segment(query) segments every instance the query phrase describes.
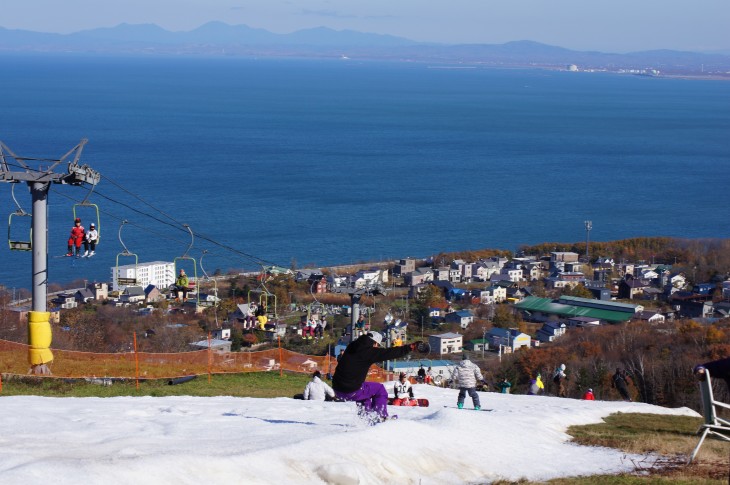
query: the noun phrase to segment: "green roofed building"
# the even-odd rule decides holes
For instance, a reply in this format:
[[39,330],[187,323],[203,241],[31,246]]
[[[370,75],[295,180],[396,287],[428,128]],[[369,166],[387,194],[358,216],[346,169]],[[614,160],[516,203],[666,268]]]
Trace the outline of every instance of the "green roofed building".
[[630,320],[638,312],[643,311],[642,305],[637,305],[575,297],[564,296],[556,300],[548,298],[528,297],[518,303],[514,304],[514,308],[521,310],[533,321],[542,322],[559,319],[564,321],[574,317],[586,317],[598,319],[603,323],[621,323]]

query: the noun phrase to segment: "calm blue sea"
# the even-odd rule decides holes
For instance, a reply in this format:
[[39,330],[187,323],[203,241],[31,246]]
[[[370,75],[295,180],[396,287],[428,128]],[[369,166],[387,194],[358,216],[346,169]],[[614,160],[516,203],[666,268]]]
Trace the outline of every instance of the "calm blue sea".
[[[59,158],[82,138],[90,139],[81,160],[102,173],[103,181],[88,199],[100,206],[102,242],[97,258],[77,261],[61,257],[72,222],[72,199],[82,200],[88,192],[80,187],[54,186],[49,199],[49,281],[107,280],[121,247],[117,237],[122,218],[130,221],[121,233],[126,246],[143,261],[170,260],[185,253],[190,240],[181,224],[237,251],[229,251],[198,237],[188,255],[199,259],[205,249],[204,270],[257,267],[249,256],[284,266],[347,263],[489,247],[516,249],[519,245],[549,241],[568,242],[585,240],[584,219],[593,221],[592,240],[610,240],[639,236],[730,237],[730,83],[537,70],[449,69],[419,64],[307,60],[57,57],[2,56],[0,139],[20,156]],[[30,254],[1,249],[0,283],[12,287],[31,286]],[[14,211],[9,184],[0,184],[0,216]],[[16,198],[29,211],[29,196],[25,186],[17,186]],[[83,214],[86,225],[96,216]]]

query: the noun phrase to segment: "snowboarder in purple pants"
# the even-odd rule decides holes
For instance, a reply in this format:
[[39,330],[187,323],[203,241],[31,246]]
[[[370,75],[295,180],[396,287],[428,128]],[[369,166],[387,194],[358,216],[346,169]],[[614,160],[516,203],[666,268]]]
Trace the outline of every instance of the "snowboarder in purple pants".
[[387,406],[388,394],[383,384],[375,382],[365,382],[370,366],[375,363],[402,357],[418,347],[418,342],[398,347],[380,348],[383,336],[376,332],[363,335],[349,344],[339,360],[331,383],[337,398],[347,401],[355,401],[361,409],[362,414],[375,414],[378,420],[382,421],[388,418]]

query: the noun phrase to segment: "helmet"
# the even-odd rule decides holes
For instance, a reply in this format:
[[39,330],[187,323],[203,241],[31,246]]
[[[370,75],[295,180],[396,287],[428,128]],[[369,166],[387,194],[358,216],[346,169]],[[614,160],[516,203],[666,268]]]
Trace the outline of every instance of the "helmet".
[[561,364],[560,366],[560,370],[564,371],[566,369],[566,365],[565,364]]
[[399,375],[399,379],[403,379],[406,378],[406,374],[402,372]]
[[90,223],[90,227],[93,228],[95,227],[95,224],[94,223]]
[[79,218],[75,218],[74,223],[81,223],[81,219]]

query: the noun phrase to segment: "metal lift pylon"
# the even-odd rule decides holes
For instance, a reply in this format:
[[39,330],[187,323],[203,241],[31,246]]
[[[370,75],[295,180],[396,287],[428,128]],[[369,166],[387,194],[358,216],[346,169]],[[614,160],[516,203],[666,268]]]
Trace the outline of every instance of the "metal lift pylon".
[[[88,140],[83,140],[59,159],[37,159],[16,156],[4,143],[0,141],[0,182],[15,183],[23,182],[28,185],[32,198],[32,309],[29,315],[28,329],[29,337],[29,353],[30,373],[39,375],[51,374],[48,364],[54,359],[50,348],[52,337],[50,322],[50,314],[47,310],[47,285],[48,281],[47,254],[47,201],[50,188],[52,184],[82,185],[87,184],[94,186],[100,182],[100,174],[86,165],[79,165],[80,154]],[[67,173],[54,173],[54,169],[73,155],[72,161],[68,162]],[[31,168],[26,162],[37,161],[50,163],[48,167]],[[13,159],[15,163],[8,163],[9,159]]]

